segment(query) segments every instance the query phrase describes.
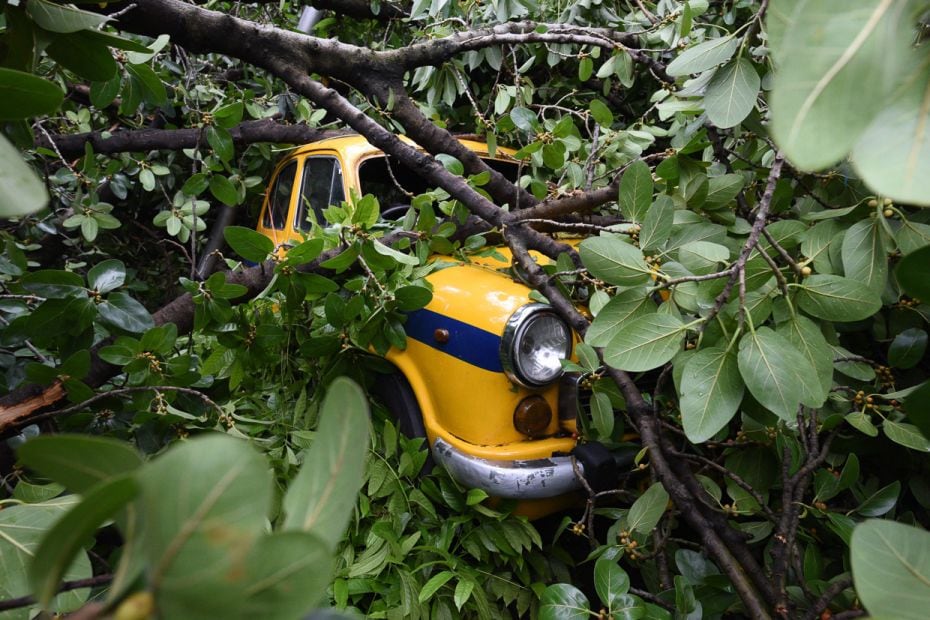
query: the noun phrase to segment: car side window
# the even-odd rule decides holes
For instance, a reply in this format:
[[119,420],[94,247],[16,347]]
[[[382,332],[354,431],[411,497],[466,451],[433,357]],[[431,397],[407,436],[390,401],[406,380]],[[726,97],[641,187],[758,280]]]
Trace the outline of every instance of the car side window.
[[268,202],[268,206],[263,217],[263,226],[267,228],[284,229],[296,175],[297,161],[292,161],[287,164],[277,176]]
[[345,200],[342,172],[340,164],[336,158],[316,156],[306,158],[304,166],[301,198],[294,224],[294,228],[306,231],[311,228],[311,222],[308,216],[308,210],[312,209],[317,222],[323,222],[323,210],[332,205],[337,205]]

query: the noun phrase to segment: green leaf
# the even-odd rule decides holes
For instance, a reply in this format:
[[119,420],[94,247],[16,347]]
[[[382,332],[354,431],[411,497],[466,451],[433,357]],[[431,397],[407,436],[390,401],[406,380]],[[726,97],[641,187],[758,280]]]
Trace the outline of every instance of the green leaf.
[[604,356],[605,363],[622,370],[633,371],[644,371],[659,367],[671,360],[680,349],[687,328],[678,317],[666,314],[651,314],[633,319],[620,327],[605,347]]
[[590,56],[585,56],[579,61],[578,75],[578,79],[583,82],[589,80],[593,72],[593,61]]
[[788,422],[795,422],[799,404],[815,407],[822,405],[824,401],[821,384],[810,362],[783,336],[764,326],[741,338],[738,359],[739,370],[748,389],[760,404]]
[[645,283],[649,279],[651,272],[644,260],[643,253],[639,248],[623,241],[617,236],[602,236],[585,239],[579,246],[580,256],[585,266],[593,276],[610,284],[621,286],[632,286]]
[[677,77],[701,72],[714,67],[730,60],[738,47],[738,40],[731,35],[724,37],[716,37],[688,48],[674,59],[667,67],[667,71],[670,76]]
[[235,153],[234,145],[229,131],[224,128],[213,125],[206,128],[207,141],[218,157],[225,162],[231,161]]
[[398,251],[376,240],[372,240],[372,248],[380,255],[389,257],[402,264],[414,266],[419,265],[419,259],[415,256]]
[[89,287],[102,294],[107,293],[123,285],[125,281],[126,273],[125,266],[122,261],[115,259],[111,259],[100,262],[88,271],[88,283]]
[[101,525],[135,497],[138,491],[136,481],[131,476],[121,476],[106,480],[86,493],[81,502],[55,523],[42,539],[29,568],[29,578],[34,595],[42,608],[47,608],[57,591],[64,576],[78,554],[83,551],[83,546]]
[[558,583],[547,587],[540,598],[539,620],[587,620],[591,617],[589,601],[582,592],[570,584]]
[[922,182],[930,171],[930,128],[926,121],[926,112],[930,103],[930,84],[922,54],[915,54],[910,60],[906,75],[900,77],[899,86],[890,97],[885,97],[881,108],[856,143],[851,158],[855,168],[867,185],[877,193],[903,203],[927,206],[930,202]]
[[614,118],[612,113],[605,103],[596,98],[591,100],[589,106],[589,110],[592,117],[598,124],[604,127],[609,127],[612,125]]
[[238,226],[229,226],[224,229],[224,238],[231,248],[245,260],[257,263],[264,261],[274,250],[274,241],[252,229]]
[[57,434],[39,436],[27,442],[18,449],[17,456],[20,461],[43,476],[60,483],[73,493],[84,493],[96,485],[110,478],[132,472],[142,465],[142,458],[130,444],[113,439],[84,435]]
[[776,331],[787,339],[808,361],[816,373],[821,389],[817,397],[826,399],[833,384],[833,353],[819,327],[813,321],[803,316],[797,315],[790,320],[778,325]]
[[863,501],[854,511],[866,517],[877,517],[885,514],[892,510],[897,502],[901,489],[901,482],[897,480],[877,491]]
[[627,521],[629,529],[643,534],[648,534],[655,528],[665,511],[670,497],[661,484],[657,482],[651,485],[631,506],[627,515]]
[[754,108],[760,91],[761,81],[752,63],[744,58],[738,58],[717,70],[707,87],[705,94],[705,109],[708,117],[713,124],[721,128],[734,127],[744,120]]
[[871,316],[881,308],[882,303],[880,297],[875,294],[864,284],[851,279],[835,275],[815,274],[805,279],[798,288],[797,303],[805,311],[815,317],[830,321],[846,322],[862,320]]
[[365,459],[368,443],[368,403],[361,389],[349,379],[339,377],[330,385],[320,413],[320,424],[314,443],[306,456],[299,472],[291,484],[283,502],[285,516],[283,527],[287,530],[310,531],[318,535],[334,550],[350,518],[363,477]]
[[87,29],[93,29],[109,20],[107,16],[78,9],[74,6],[57,4],[44,0],[30,0],[26,6],[26,11],[36,24],[46,30],[57,33],[72,33]]
[[87,32],[74,32],[76,33],[58,35],[46,49],[46,53],[67,69],[89,80],[102,82],[110,80],[117,74],[118,66],[109,48]]
[[622,176],[619,188],[618,202],[624,217],[634,222],[643,222],[652,203],[653,199],[654,184],[649,166],[643,160],[637,160],[630,164]]
[[221,202],[229,206],[235,206],[239,201],[239,193],[235,186],[228,178],[220,174],[215,174],[210,177],[209,187],[211,194]]
[[680,406],[684,431],[689,440],[694,443],[700,443],[711,438],[731,420],[739,408],[744,392],[744,386],[740,374],[736,355],[728,352],[721,347],[698,350],[687,362],[681,380]]
[[877,437],[879,433],[878,429],[871,421],[868,415],[861,411],[855,411],[844,416],[844,419],[852,426],[864,434],[870,437]]
[[921,384],[912,392],[904,398],[904,408],[907,414],[908,420],[914,424],[921,432],[925,437],[930,438],[930,381]]
[[585,334],[585,342],[592,347],[605,347],[619,328],[629,320],[655,312],[655,302],[642,289],[630,288],[611,298],[608,302],[598,313]]
[[647,212],[643,221],[639,235],[639,244],[642,252],[650,252],[660,249],[668,239],[671,234],[674,223],[674,201],[669,197],[664,195],[658,197]]
[[12,120],[25,119],[35,116],[50,114],[58,109],[64,98],[64,93],[60,87],[51,81],[39,77],[33,74],[0,67],[0,120]]
[[535,113],[528,109],[523,107],[515,107],[510,113],[510,117],[516,127],[527,132],[534,132],[539,128],[539,123]]
[[18,217],[39,211],[45,207],[48,201],[48,195],[43,183],[31,168],[24,161],[18,150],[12,146],[5,136],[0,135],[0,218]]
[[889,363],[894,367],[904,369],[912,368],[919,363],[927,349],[927,332],[919,328],[910,328],[903,331],[896,336],[889,347],[888,354]]
[[304,532],[277,532],[259,538],[250,551],[245,562],[248,575],[244,587],[245,600],[236,618],[266,618],[270,620],[287,620],[304,617],[320,603],[332,578],[332,559],[327,545],[316,535]]
[[132,333],[141,333],[155,325],[152,317],[145,307],[126,293],[116,292],[109,295],[105,301],[97,306],[101,318],[111,325]]
[[930,605],[930,532],[900,523],[883,520],[869,520],[854,528],[850,545],[850,559],[856,593],[871,616],[893,618],[900,620],[923,620]]
[[930,279],[927,275],[930,270],[930,246],[916,250],[908,254],[901,259],[895,271],[895,276],[899,284],[909,296],[930,303]]
[[622,603],[621,597],[629,592],[630,580],[628,575],[621,567],[616,559],[602,556],[596,561],[594,571],[594,585],[601,602],[608,607],[608,614]]
[[165,617],[233,617],[240,610],[245,597],[245,588],[251,585],[245,560],[249,549],[266,526],[274,485],[267,461],[246,442],[223,434],[209,434],[173,446],[140,470],[137,479],[141,487],[140,508],[147,522],[159,525],[145,528],[142,550],[149,566],[147,581],[154,592],[159,613]]
[[591,419],[595,429],[599,437],[605,440],[609,440],[612,435],[614,427],[614,410],[610,400],[607,394],[600,392],[594,392],[590,405],[591,411]]
[[888,268],[887,252],[882,237],[883,231],[881,226],[877,219],[857,222],[846,231],[841,248],[841,254],[845,277],[867,286],[872,292],[874,296],[878,297],[884,289],[887,280]]
[[[70,495],[39,504],[9,506],[0,511],[0,595],[4,600],[29,595],[32,589],[27,580],[27,568],[35,554],[43,536],[61,517],[79,501],[79,496]],[[58,612],[71,611],[80,606],[87,598],[89,588],[60,594],[49,607]],[[92,573],[90,562],[85,553],[81,553],[64,575],[65,580],[87,579]],[[26,620],[30,614],[14,616]],[[4,617],[10,617],[10,612],[5,612]]]
[[708,192],[701,209],[708,210],[712,210],[724,207],[734,200],[744,186],[745,180],[743,176],[739,174],[726,174],[716,177],[712,177],[708,179]]
[[165,105],[167,102],[167,93],[164,84],[152,68],[145,64],[135,64],[127,63],[125,66],[128,72],[137,78],[144,88],[147,95],[145,99],[155,105]]
[[885,106],[903,67],[907,65],[910,41],[900,33],[912,30],[910,3],[891,0],[859,0],[847,10],[837,11],[829,2],[792,2],[793,10],[782,8],[781,13],[789,16],[783,30],[784,36],[774,53],[779,65],[770,99],[773,136],[792,163],[804,170],[821,169],[842,159],[850,150],[876,114]]
[[425,584],[424,584],[419,593],[418,600],[421,603],[428,601],[438,590],[455,576],[451,571],[442,571],[432,576]]
[[401,287],[394,292],[395,298],[398,304],[398,309],[404,311],[410,311],[419,309],[424,307],[431,301],[433,296],[431,291],[427,288],[423,286],[410,285]]
[[915,450],[923,452],[930,452],[930,440],[924,436],[916,426],[909,424],[885,420],[882,425],[882,430],[888,438],[896,443]]

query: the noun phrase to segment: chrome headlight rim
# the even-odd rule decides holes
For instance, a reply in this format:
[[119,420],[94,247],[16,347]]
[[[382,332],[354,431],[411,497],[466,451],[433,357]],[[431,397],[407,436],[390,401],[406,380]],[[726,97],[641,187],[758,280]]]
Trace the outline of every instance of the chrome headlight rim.
[[573,343],[572,332],[570,327],[555,311],[551,306],[541,303],[529,303],[517,309],[508,319],[503,332],[500,353],[501,361],[504,372],[512,382],[527,388],[534,389],[547,386],[559,380],[563,373],[561,369],[550,378],[542,381],[536,380],[526,376],[522,370],[518,357],[518,348],[520,343],[535,319],[543,315],[554,317],[563,326],[566,337],[562,359],[570,358]]

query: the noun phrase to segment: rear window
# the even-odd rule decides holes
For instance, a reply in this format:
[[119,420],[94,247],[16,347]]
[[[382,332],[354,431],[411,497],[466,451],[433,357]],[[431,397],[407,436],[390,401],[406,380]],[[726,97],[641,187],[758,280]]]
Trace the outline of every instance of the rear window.
[[[372,194],[377,197],[382,211],[394,206],[409,205],[412,197],[434,189],[427,181],[392,157],[379,156],[364,160],[359,167],[359,178],[360,188],[363,194]],[[516,163],[486,158],[481,158],[489,167],[499,172],[512,182],[516,182],[518,177],[518,167]]]
[[268,205],[263,218],[263,226],[280,230],[284,228],[296,175],[297,161],[292,161],[285,166],[277,176],[268,201]]
[[301,197],[294,223],[294,228],[306,231],[311,228],[310,211],[314,213],[317,222],[323,222],[322,211],[332,205],[338,205],[345,200],[342,172],[338,160],[332,157],[308,157],[304,163],[303,179],[301,193]]

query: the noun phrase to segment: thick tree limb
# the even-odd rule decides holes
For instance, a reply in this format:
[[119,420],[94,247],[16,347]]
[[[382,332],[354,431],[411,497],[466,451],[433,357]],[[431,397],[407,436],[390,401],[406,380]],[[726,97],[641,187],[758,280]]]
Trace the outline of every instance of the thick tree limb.
[[[141,152],[153,150],[177,150],[209,146],[202,128],[182,129],[147,129],[119,131],[106,134],[101,131],[76,134],[65,134],[39,135],[36,139],[37,146],[52,148],[51,139],[63,157],[76,157],[84,154],[85,144],[89,143],[97,154],[112,154],[124,152]],[[260,142],[301,144],[346,134],[344,131],[324,130],[301,124],[287,124],[270,119],[246,121],[230,129],[230,133],[236,145],[241,146]]]
[[[367,0],[298,0],[297,5],[308,5],[321,10],[329,10],[340,15],[361,19],[376,19],[382,21],[387,21],[393,19],[400,19],[407,16],[408,7],[394,3],[386,2],[381,4],[379,12],[375,15],[372,11],[372,4]],[[246,4],[278,4],[281,0],[249,0]],[[193,0],[197,4],[204,4],[208,0]]]

